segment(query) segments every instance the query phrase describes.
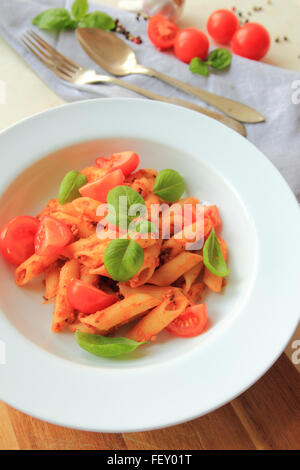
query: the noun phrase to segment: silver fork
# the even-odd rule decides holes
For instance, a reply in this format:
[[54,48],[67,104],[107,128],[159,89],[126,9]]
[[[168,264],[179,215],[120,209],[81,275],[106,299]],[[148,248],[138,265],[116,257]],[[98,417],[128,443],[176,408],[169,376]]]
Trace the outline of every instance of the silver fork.
[[[241,134],[246,137],[246,130],[244,125],[236,120],[207,109],[190,102],[182,100],[178,98],[168,98],[137,86],[129,82],[123,81],[115,77],[106,75],[100,75],[94,70],[83,67],[61,54],[53,47],[32,30],[30,30],[22,36],[21,40],[26,47],[49,69],[59,78],[72,84],[76,87],[82,89],[83,86],[88,84],[111,83],[128,89],[153,100],[161,101],[181,106],[201,113],[217,120]],[[99,93],[100,91],[95,87],[92,91]]]

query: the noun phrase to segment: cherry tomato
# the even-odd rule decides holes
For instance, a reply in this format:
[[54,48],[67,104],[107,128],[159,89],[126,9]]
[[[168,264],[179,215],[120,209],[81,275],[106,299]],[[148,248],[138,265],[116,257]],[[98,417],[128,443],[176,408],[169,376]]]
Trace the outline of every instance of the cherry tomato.
[[89,197],[100,202],[106,203],[107,199],[108,192],[116,186],[122,185],[125,179],[123,172],[119,169],[106,174],[104,177],[103,177],[95,181],[88,183],[80,188],[79,189],[81,196],[85,197]]
[[107,169],[110,171],[121,169],[125,177],[130,175],[138,166],[140,162],[140,158],[136,153],[131,151],[126,152],[122,152],[113,154],[110,158],[100,157],[96,159],[96,164],[98,167]]
[[35,241],[35,253],[40,256],[51,256],[59,252],[71,241],[72,237],[72,233],[69,227],[65,223],[50,216],[44,216],[41,220],[39,228],[36,234]]
[[225,44],[229,43],[236,30],[239,28],[239,22],[237,17],[231,10],[221,9],[217,10],[210,15],[207,22],[207,30],[209,34],[214,40],[220,44]]
[[204,217],[209,217],[212,223],[214,229],[217,230],[221,225],[221,219],[219,211],[216,205],[212,205],[210,206],[204,206]]
[[186,308],[185,312],[170,323],[166,328],[170,333],[176,336],[185,337],[193,337],[198,335],[202,333],[207,323],[207,311],[206,304],[198,304]]
[[67,288],[67,295],[69,302],[73,308],[77,310],[82,313],[88,314],[92,314],[107,307],[111,305],[117,301],[117,297],[113,295],[110,295],[99,289],[91,285],[86,282],[79,280],[72,280],[69,284]]
[[178,27],[172,22],[167,19],[161,15],[154,15],[149,19],[148,24],[148,36],[151,42],[159,49],[167,49],[172,47],[174,43],[175,38],[178,32]]
[[231,44],[232,49],[235,54],[254,60],[259,60],[263,58],[269,50],[270,44],[270,37],[268,32],[262,25],[255,23],[246,23],[239,29],[235,33],[232,39]]
[[1,230],[0,235],[0,249],[3,256],[11,263],[18,266],[32,255],[34,254],[34,239],[40,224],[39,220],[30,216],[18,216],[9,221]]
[[174,45],[174,51],[177,58],[186,63],[190,63],[193,58],[197,57],[203,60],[207,58],[209,47],[209,42],[207,36],[201,31],[197,29],[193,28],[185,28],[178,33],[175,40]]

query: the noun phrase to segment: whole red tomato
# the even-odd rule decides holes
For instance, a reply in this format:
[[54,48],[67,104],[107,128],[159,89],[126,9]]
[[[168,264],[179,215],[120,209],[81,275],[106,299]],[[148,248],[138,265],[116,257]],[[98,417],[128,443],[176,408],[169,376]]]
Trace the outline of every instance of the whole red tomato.
[[185,28],[178,33],[175,39],[174,46],[174,51],[177,58],[186,63],[190,63],[193,58],[197,57],[203,60],[207,58],[209,47],[209,42],[207,36],[201,31],[197,29],[193,28]]
[[237,17],[231,10],[221,9],[217,10],[210,15],[207,22],[207,30],[209,34],[217,43],[221,44],[225,44],[229,43],[237,29],[239,28],[239,22]]
[[232,39],[231,44],[232,49],[235,54],[254,60],[259,60],[263,58],[269,50],[270,44],[270,37],[268,32],[262,25],[255,23],[245,23],[241,28],[237,30]]

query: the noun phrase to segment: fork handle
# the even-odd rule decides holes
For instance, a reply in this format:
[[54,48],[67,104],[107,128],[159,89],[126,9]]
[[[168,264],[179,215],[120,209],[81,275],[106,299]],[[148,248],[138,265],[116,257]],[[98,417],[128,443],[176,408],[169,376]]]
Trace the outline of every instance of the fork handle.
[[264,121],[265,119],[263,115],[254,109],[241,103],[218,95],[188,84],[155,70],[138,64],[133,73],[143,74],[154,77],[171,85],[187,93],[195,96],[210,105],[223,112],[227,115],[242,122],[251,123],[256,123]]
[[[168,98],[164,96],[150,91],[137,86],[129,82],[110,76],[106,76],[106,82],[114,84],[128,89],[146,97],[153,100],[160,101],[184,107],[201,113],[214,119],[219,121],[244,136],[246,136],[246,130],[243,124],[233,119],[215,112],[202,107],[191,102],[182,100],[178,98]],[[97,82],[95,76],[95,81],[92,87],[88,87],[96,92],[100,91],[94,86]],[[103,83],[103,76],[101,76],[101,83]]]

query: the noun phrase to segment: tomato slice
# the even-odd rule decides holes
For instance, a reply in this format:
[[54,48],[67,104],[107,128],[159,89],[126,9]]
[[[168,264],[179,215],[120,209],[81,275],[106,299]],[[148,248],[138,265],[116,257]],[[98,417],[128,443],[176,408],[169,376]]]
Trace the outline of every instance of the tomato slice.
[[135,152],[129,151],[125,151],[127,152],[123,152],[112,154],[110,158],[100,157],[96,159],[96,165],[101,168],[107,169],[110,171],[120,169],[124,173],[125,177],[131,174],[138,166],[140,162],[139,156]]
[[35,241],[35,253],[40,256],[51,256],[59,252],[71,241],[72,237],[72,233],[69,227],[65,223],[50,216],[44,216],[41,220],[39,229],[36,234]]
[[116,186],[123,184],[125,179],[123,172],[119,169],[106,174],[106,175],[101,178],[93,182],[89,183],[79,188],[80,195],[84,197],[89,197],[100,202],[106,203],[107,199],[108,192]]
[[186,308],[185,312],[174,320],[166,327],[167,331],[176,336],[185,337],[193,337],[198,335],[202,333],[207,324],[207,309],[206,304],[198,304]]
[[29,216],[18,216],[9,221],[1,230],[0,235],[0,249],[3,256],[11,263],[18,266],[27,259],[34,253],[34,242],[35,236],[41,222],[37,218]]
[[91,285],[86,282],[79,280],[72,280],[67,288],[67,295],[69,302],[73,308],[77,310],[82,313],[88,314],[92,314],[109,306],[113,304],[119,299],[114,295],[110,295],[99,289]]
[[159,49],[167,49],[172,47],[174,43],[177,34],[179,30],[177,26],[172,22],[167,19],[161,15],[154,15],[149,19],[148,24],[148,36],[151,42]]
[[219,211],[216,205],[212,205],[210,206],[204,206],[204,217],[209,217],[211,220],[214,230],[219,229],[222,223]]

